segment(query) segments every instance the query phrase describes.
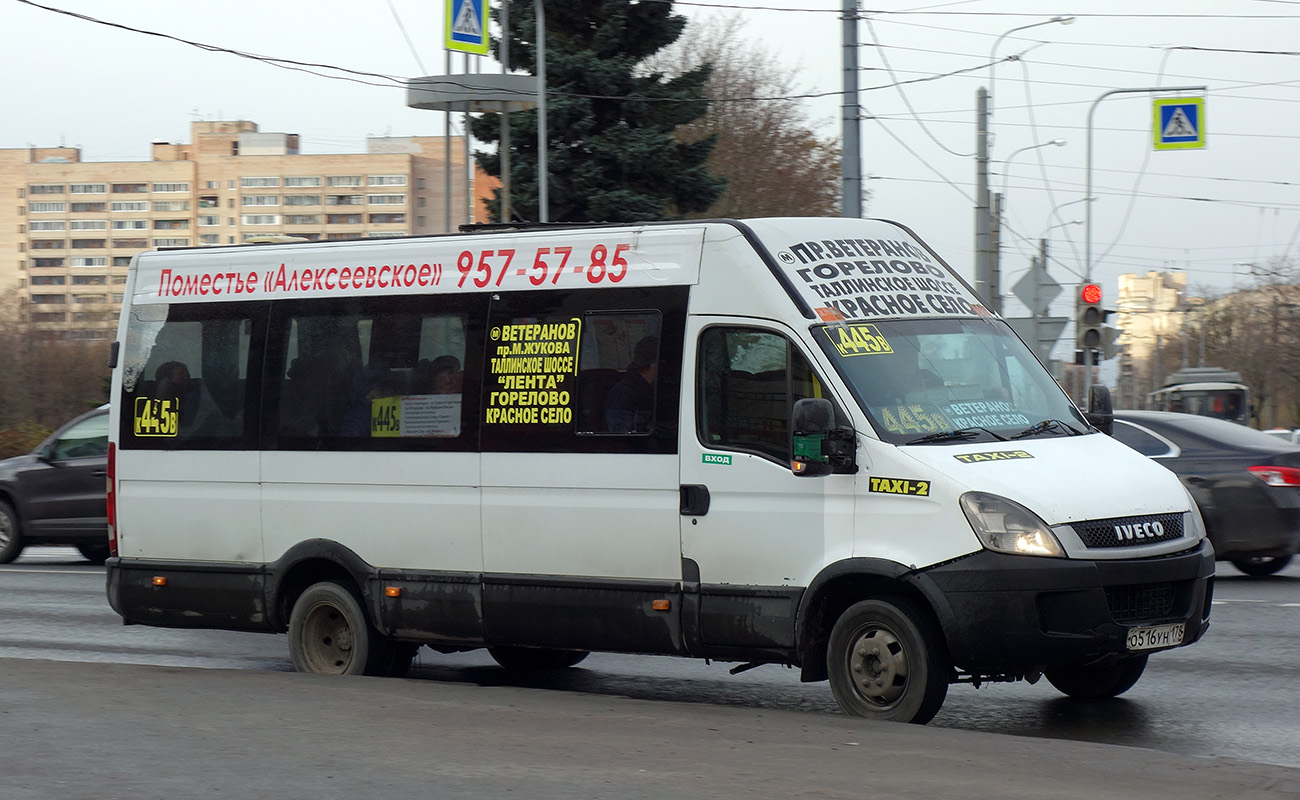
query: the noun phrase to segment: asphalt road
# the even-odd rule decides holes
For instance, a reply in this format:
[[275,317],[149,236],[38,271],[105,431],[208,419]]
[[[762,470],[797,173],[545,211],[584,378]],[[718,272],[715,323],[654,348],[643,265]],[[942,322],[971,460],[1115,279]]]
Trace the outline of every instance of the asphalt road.
[[[392,759],[419,741],[441,754],[445,736],[480,742],[486,753],[465,745],[456,754],[456,769],[465,772],[467,783],[450,782],[441,771],[434,783],[446,790],[416,796],[472,796],[473,776],[489,777],[492,790],[473,796],[861,796],[894,790],[908,797],[1074,796],[1048,778],[1083,782],[1092,795],[1108,787],[1115,796],[1248,796],[1253,791],[1300,794],[1300,565],[1270,579],[1248,579],[1221,564],[1211,632],[1199,644],[1155,656],[1141,682],[1125,696],[1105,703],[1079,703],[1060,696],[1048,683],[951,687],[948,702],[928,728],[870,724],[840,716],[825,684],[799,684],[796,672],[771,666],[732,676],[725,665],[670,658],[593,655],[578,668],[539,678],[516,678],[497,668],[484,653],[439,655],[425,649],[408,680],[354,680],[292,674],[283,636],[123,627],[103,599],[103,570],[80,561],[73,551],[37,549],[0,571],[0,797],[81,797],[70,784],[69,793],[13,793],[39,789],[40,755],[70,748],[92,762],[127,759],[141,739],[165,741],[193,736],[174,728],[191,721],[221,752],[204,755],[218,777],[263,735],[271,740],[251,751],[283,749],[286,766],[339,772],[327,786],[341,787],[348,772],[309,752],[310,741],[345,759],[342,742],[367,741],[367,750],[392,746],[388,782],[374,764],[354,763],[383,793],[275,795],[380,797],[432,766],[421,755],[399,769]],[[495,736],[540,758],[525,773],[558,759],[539,789],[492,757]],[[644,773],[624,773],[614,757],[597,765],[581,757],[606,747],[637,755],[654,765]],[[263,734],[262,719],[306,719],[289,737]],[[193,695],[191,702],[223,709],[215,718],[206,710],[179,711],[174,697]],[[263,797],[269,772],[244,787],[243,797]],[[175,773],[166,756],[148,760],[146,772]],[[687,773],[700,773],[706,782],[728,775],[726,787],[706,786]],[[993,781],[999,792],[970,789],[974,779]],[[750,747],[745,731],[761,733],[762,747]],[[76,733],[87,722],[98,733],[88,738]],[[338,702],[337,720],[318,719]],[[911,785],[905,768],[919,771]]]

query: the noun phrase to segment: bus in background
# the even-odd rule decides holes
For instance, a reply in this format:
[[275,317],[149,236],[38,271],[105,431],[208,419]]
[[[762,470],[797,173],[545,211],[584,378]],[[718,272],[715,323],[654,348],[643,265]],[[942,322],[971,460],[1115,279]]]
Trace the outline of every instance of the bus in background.
[[1186,367],[1168,376],[1165,386],[1148,394],[1146,409],[1151,410],[1172,411],[1222,419],[1245,425],[1249,424],[1251,413],[1248,388],[1242,383],[1240,373],[1217,367]]

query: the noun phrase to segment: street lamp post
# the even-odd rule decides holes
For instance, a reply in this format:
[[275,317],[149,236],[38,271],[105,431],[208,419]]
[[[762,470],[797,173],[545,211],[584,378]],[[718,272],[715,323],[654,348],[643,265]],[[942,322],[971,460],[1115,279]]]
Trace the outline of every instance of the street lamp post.
[[[994,271],[992,206],[988,183],[990,136],[988,126],[992,111],[989,88],[980,87],[977,91],[977,151],[976,156],[977,174],[975,236],[975,287],[978,295],[996,311],[999,304],[999,289],[993,282]],[[997,47],[1006,36],[1025,29],[1056,23],[1069,24],[1075,19],[1071,16],[1057,16],[1050,19],[1013,28],[1000,35],[995,41],[990,53],[991,70],[990,75],[990,88],[994,88],[995,74],[993,68]]]

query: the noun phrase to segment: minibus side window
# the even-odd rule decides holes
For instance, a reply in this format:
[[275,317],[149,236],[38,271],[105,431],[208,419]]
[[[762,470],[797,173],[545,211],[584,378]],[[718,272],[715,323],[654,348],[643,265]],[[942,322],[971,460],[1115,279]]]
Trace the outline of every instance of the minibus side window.
[[751,328],[713,327],[702,332],[697,365],[697,417],[699,438],[706,447],[733,448],[766,456],[785,466],[790,460],[789,423],[794,402],[799,399],[824,396],[823,385],[805,357],[786,337],[774,332]]
[[340,303],[303,301],[276,314],[272,386],[276,407],[274,414],[279,449],[473,449],[473,424],[466,425],[465,367],[472,350],[470,317],[466,309],[428,298],[385,299],[361,298]]
[[123,412],[121,441],[126,448],[179,449],[225,449],[251,447],[257,430],[257,381],[266,313],[266,303],[244,304],[178,304],[170,306],[138,306],[131,311],[140,318],[133,321],[124,354]]

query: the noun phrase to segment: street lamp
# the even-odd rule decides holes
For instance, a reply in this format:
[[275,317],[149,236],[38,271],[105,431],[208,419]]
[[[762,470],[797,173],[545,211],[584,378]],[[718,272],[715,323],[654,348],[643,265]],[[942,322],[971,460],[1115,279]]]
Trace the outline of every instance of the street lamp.
[[989,95],[990,99],[988,113],[992,115],[992,104],[991,99],[992,91],[995,87],[996,60],[995,56],[998,46],[1004,38],[1013,33],[1023,30],[1050,24],[1059,23],[1063,25],[1068,25],[1073,23],[1076,17],[1068,16],[1057,16],[1050,19],[1029,24],[1011,29],[1000,35],[995,41],[990,52],[990,86]]
[[1007,169],[1015,157],[1021,153],[1031,150],[1049,146],[1064,146],[1069,142],[1062,138],[1058,138],[1049,141],[1026,146],[1013,151],[1008,157],[1000,162],[1004,168],[1002,175],[1002,193],[1005,195],[1009,169]]
[[[990,140],[988,126],[991,109],[988,89],[981,87],[977,91],[977,174],[975,251],[975,287],[978,295],[990,304],[990,308],[996,313],[1000,304],[999,289],[994,282],[994,259],[992,243],[992,228],[991,201],[988,183],[989,149]],[[1075,18],[1071,16],[1057,16],[1052,18],[1010,29],[996,39],[990,52],[990,87],[994,86],[995,76],[994,68],[996,51],[1003,38],[1018,31],[1049,24],[1071,24]]]

